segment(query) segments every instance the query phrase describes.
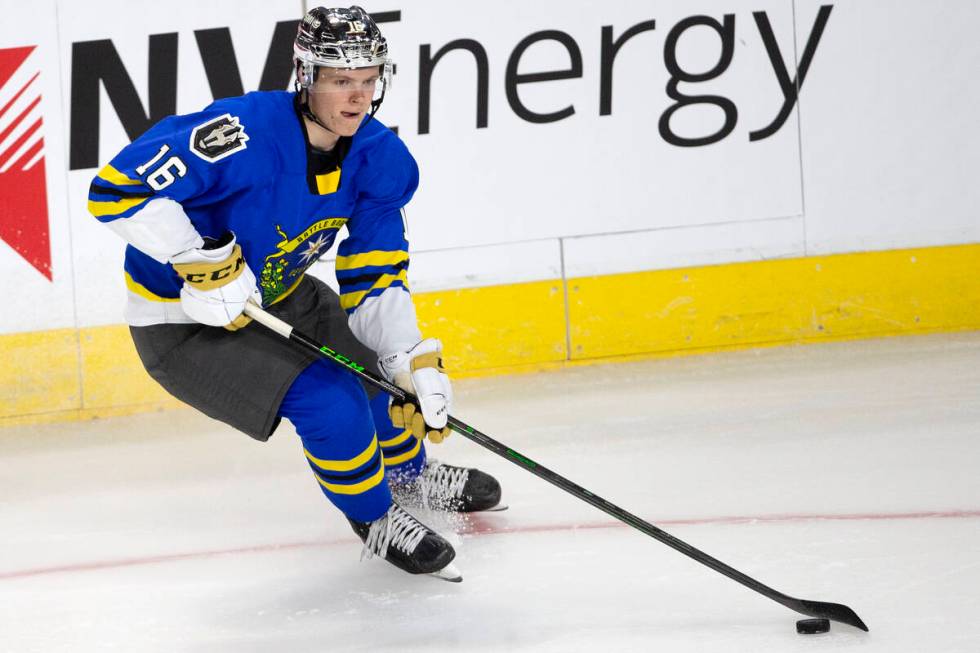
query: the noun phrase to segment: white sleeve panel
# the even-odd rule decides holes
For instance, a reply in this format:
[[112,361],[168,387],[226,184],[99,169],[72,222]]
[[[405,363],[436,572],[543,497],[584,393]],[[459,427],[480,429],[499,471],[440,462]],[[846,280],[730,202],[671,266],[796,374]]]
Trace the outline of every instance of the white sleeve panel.
[[348,321],[352,332],[359,341],[377,353],[380,357],[398,351],[407,351],[422,339],[417,323],[415,308],[411,296],[404,288],[392,287],[387,289],[379,295],[366,299],[349,317]]
[[186,250],[203,247],[204,242],[179,203],[167,198],[156,198],[151,200],[140,210],[130,217],[113,220],[105,224],[130,244],[161,263],[167,263],[171,257]]

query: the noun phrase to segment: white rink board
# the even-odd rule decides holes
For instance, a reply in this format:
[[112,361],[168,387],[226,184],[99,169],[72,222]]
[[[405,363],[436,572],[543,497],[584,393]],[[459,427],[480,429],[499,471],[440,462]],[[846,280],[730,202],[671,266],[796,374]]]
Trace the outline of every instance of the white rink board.
[[787,218],[726,223],[638,232],[577,237],[563,240],[565,267],[567,277],[576,277],[633,272],[639,270],[667,269],[800,256],[803,252],[803,216]]
[[[75,327],[73,283],[69,221],[68,196],[65,185],[66,151],[59,113],[61,104],[56,25],[50,20],[39,20],[38,16],[55,16],[54,0],[43,0],[33,3],[0,2],[3,18],[0,22],[0,49],[37,46],[0,91],[0,108],[14,102],[0,120],[0,133],[7,128],[32,99],[40,95],[40,103],[20,125],[25,125],[40,117],[48,208],[48,226],[52,264],[52,276],[50,280],[26,261],[8,244],[0,240],[0,285],[4,290],[3,307],[0,311],[0,333]],[[0,220],[11,202],[8,198],[0,197]],[[16,101],[15,97],[36,73],[38,77]]]
[[[974,0],[947,0],[931,3],[864,0],[835,7],[820,59],[804,88],[802,132],[808,251],[815,254],[975,242],[980,241],[980,133],[977,109],[980,105],[980,44],[974,28],[980,18],[980,4]],[[798,30],[807,30],[819,2],[804,0],[797,2]]]
[[[980,65],[980,45],[968,29],[980,19],[980,4],[968,1],[836,2],[833,6],[795,105],[778,132],[753,142],[748,135],[771,123],[784,99],[757,17],[764,17],[791,77],[810,37],[821,3],[809,0],[662,0],[647,2],[501,2],[481,4],[415,0],[367,7],[372,12],[399,12],[397,21],[383,24],[399,69],[380,118],[396,126],[421,163],[422,185],[409,209],[416,289],[438,289],[782,257],[980,241],[976,177],[980,166],[980,137],[973,126],[980,93],[971,73]],[[53,279],[50,283],[8,246],[0,243],[0,273],[13,291],[0,318],[0,333],[119,323],[123,315],[122,242],[87,214],[84,198],[97,165],[68,170],[71,154],[74,53],[77,43],[110,39],[146,113],[149,102],[149,36],[177,33],[177,112],[201,109],[212,97],[195,31],[228,27],[237,70],[245,91],[259,86],[276,23],[299,18],[303,3],[217,0],[180,11],[147,0],[45,3],[47,22],[10,0],[1,0],[7,19],[0,29],[0,49],[37,43],[35,58],[43,62],[43,112]],[[657,123],[674,101],[667,96],[669,35],[677,25],[703,15],[720,22],[727,13],[735,18],[731,64],[714,79],[678,85],[686,95],[716,95],[730,100],[739,112],[732,132],[714,144],[681,148],[666,141]],[[517,85],[516,95],[528,110],[543,114],[574,106],[573,116],[540,125],[518,117],[507,98],[507,63],[521,39],[544,30],[561,31],[582,57],[579,77]],[[477,128],[477,72],[472,53],[451,51],[432,68],[430,101],[422,102],[420,82],[424,46],[433,54],[459,38],[474,41],[487,53],[487,127]],[[710,27],[693,26],[677,39],[676,60],[683,71],[706,73],[722,56],[721,38]],[[656,29],[636,34],[618,51],[612,71],[611,114],[601,116],[603,27],[611,26],[613,38],[652,19]],[[103,88],[99,100],[98,166],[129,141],[116,109]],[[723,110],[702,104],[682,108],[669,122],[674,133],[685,137],[704,136],[722,127]],[[519,74],[567,69],[571,60],[567,46],[551,39],[528,47],[516,69]],[[429,128],[420,134],[420,117],[427,112]]]
[[[575,11],[568,2],[536,2],[532,16],[522,1],[497,2],[486,20],[473,21],[471,4],[447,2],[427,3],[454,27],[450,33],[440,23],[421,24],[415,36],[424,43],[438,44],[464,35],[485,45],[489,61],[489,115],[486,129],[475,129],[473,56],[462,52],[448,55],[434,72],[430,134],[403,136],[424,165],[424,182],[412,211],[426,221],[415,227],[417,246],[422,249],[624,231],[732,220],[751,220],[801,214],[798,143],[794,118],[770,139],[750,144],[747,133],[766,124],[777,113],[781,98],[750,12],[764,9],[783,38],[783,50],[792,53],[792,22],[789,2],[618,3],[612,6],[592,4],[592,11]],[[658,117],[673,103],[663,91],[669,77],[662,55],[666,33],[681,20],[699,12],[713,15],[734,14],[736,48],[730,67],[718,79],[685,87],[685,92],[718,94],[732,99],[740,113],[733,133],[711,146],[685,149],[665,143],[657,128]],[[573,38],[582,55],[583,77],[521,86],[518,92],[523,102],[539,113],[573,106],[576,114],[558,122],[536,125],[517,117],[505,97],[505,68],[515,46],[529,33],[559,29]],[[658,29],[638,35],[621,49],[613,70],[612,115],[599,116],[601,26],[612,25],[616,34],[653,17]],[[693,28],[679,41],[678,58],[684,69],[701,72],[715,66],[720,52],[717,36],[709,28]],[[564,47],[553,41],[532,46],[521,59],[518,73],[568,69],[570,57]],[[721,127],[721,111],[701,106],[680,111],[672,124],[677,132],[690,136],[709,134]],[[417,76],[411,57],[399,68]]]

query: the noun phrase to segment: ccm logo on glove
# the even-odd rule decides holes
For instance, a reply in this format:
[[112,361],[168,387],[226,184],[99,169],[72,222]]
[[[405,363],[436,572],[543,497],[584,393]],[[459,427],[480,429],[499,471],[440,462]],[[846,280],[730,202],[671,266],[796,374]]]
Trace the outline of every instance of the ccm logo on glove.
[[202,290],[210,290],[224,285],[237,278],[242,272],[245,264],[240,245],[236,244],[233,249],[231,258],[218,262],[174,264],[174,269],[186,282]]
[[175,271],[184,281],[180,296],[182,309],[189,317],[198,322],[212,326],[220,326],[230,330],[235,330],[249,324],[250,318],[243,314],[246,303],[251,300],[260,305],[261,298],[257,291],[255,275],[249,269],[233,233],[229,232],[219,239],[204,238],[204,247],[188,250],[172,257],[170,261]]

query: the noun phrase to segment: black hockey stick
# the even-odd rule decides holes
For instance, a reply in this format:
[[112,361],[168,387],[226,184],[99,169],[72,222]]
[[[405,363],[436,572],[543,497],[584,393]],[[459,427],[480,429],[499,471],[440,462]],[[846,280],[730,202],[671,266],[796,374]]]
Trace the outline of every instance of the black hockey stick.
[[[452,429],[467,438],[617,519],[718,572],[792,610],[811,617],[823,618],[847,624],[868,632],[868,628],[853,610],[846,605],[800,599],[779,592],[735,569],[574,483],[450,415],[448,422]],[[402,401],[413,398],[411,394],[371,372],[361,365],[329,347],[318,344],[309,337],[296,331],[288,324],[249,302],[246,306],[245,314],[286,338],[346,368],[365,381]]]

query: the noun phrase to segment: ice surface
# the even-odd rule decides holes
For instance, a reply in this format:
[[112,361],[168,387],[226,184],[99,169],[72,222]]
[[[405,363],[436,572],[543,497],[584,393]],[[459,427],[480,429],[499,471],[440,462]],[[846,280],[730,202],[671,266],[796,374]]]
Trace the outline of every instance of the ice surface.
[[869,635],[834,623],[830,634],[804,637],[795,633],[797,615],[633,530],[458,436],[430,451],[448,462],[478,465],[500,477],[510,510],[454,523],[463,584],[408,576],[378,560],[359,562],[360,545],[341,516],[322,498],[288,424],[265,445],[187,410],[75,424],[0,430],[0,651],[246,651],[725,651],[980,652],[980,332],[762,350],[577,368],[560,372],[457,382],[459,418],[738,569],[794,597],[847,603],[870,625]]

